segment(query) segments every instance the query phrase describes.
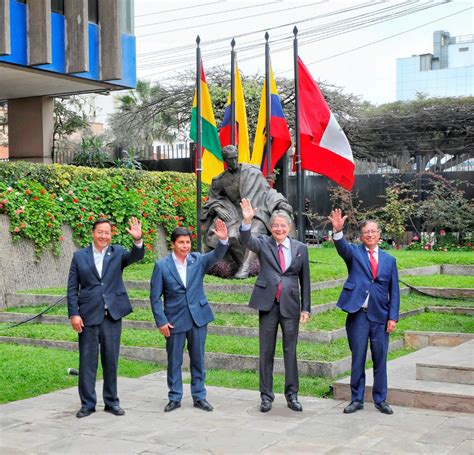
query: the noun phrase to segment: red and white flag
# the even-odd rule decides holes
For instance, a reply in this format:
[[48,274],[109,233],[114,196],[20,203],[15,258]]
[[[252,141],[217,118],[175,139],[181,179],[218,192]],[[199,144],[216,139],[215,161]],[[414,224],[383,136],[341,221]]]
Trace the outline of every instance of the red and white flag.
[[350,191],[354,183],[354,171],[355,167],[351,148],[346,136],[328,106],[319,88],[306,67],[298,56],[298,73],[300,144],[301,165],[302,169],[312,171],[324,175],[346,189]]

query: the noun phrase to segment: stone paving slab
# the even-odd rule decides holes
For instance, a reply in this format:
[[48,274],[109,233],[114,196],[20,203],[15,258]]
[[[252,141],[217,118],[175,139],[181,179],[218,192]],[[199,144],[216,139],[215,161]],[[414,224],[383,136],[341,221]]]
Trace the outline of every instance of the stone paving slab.
[[[445,382],[417,380],[416,375],[416,368],[418,363],[422,363],[431,358],[435,358],[444,353],[449,352],[451,348],[430,346],[410,354],[388,362],[388,396],[387,400],[391,403],[406,406],[429,409],[447,410],[474,413],[474,387],[469,384],[458,384]],[[334,396],[339,399],[350,399],[350,376],[337,381],[334,385]],[[373,370],[369,368],[366,372],[366,401],[372,401]]]
[[181,408],[170,413],[164,413],[163,409],[167,402],[167,390],[165,372],[159,372],[137,379],[119,378],[119,389],[122,407],[127,411],[125,416],[117,417],[103,412],[101,395],[102,381],[97,384],[99,402],[96,413],[87,418],[77,419],[74,414],[80,407],[76,387],[0,406],[0,451],[1,455],[68,454],[191,454],[323,454],[452,453],[461,454],[474,452],[474,415],[393,406],[395,413],[391,416],[382,415],[368,404],[363,411],[348,416],[342,413],[345,402],[327,399],[300,397],[304,410],[301,414],[293,412],[286,407],[284,396],[277,394],[272,411],[265,414],[259,413],[259,393],[255,391],[208,387],[208,399],[214,406],[214,412],[208,413],[193,408],[187,384]]

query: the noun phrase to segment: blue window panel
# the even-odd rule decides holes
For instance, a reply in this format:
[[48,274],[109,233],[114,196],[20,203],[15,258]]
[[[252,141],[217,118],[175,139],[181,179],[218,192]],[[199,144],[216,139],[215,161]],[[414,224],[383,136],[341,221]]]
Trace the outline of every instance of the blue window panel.
[[52,63],[50,64],[37,65],[33,67],[35,68],[65,74],[65,18],[63,15],[53,12],[51,15],[51,34],[52,56]]
[[11,54],[2,56],[0,56],[0,61],[26,66],[28,64],[27,47],[27,29],[26,8],[26,4],[20,3],[15,0],[10,0],[10,21],[11,43]]

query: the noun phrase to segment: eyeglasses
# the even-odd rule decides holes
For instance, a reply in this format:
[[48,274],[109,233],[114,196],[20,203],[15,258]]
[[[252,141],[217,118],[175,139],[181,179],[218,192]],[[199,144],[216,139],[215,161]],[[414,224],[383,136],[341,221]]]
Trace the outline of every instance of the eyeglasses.
[[375,235],[379,233],[379,230],[369,230],[367,231],[363,231],[362,234],[365,235]]
[[271,227],[275,229],[281,228],[285,228],[289,226],[286,224],[272,224]]

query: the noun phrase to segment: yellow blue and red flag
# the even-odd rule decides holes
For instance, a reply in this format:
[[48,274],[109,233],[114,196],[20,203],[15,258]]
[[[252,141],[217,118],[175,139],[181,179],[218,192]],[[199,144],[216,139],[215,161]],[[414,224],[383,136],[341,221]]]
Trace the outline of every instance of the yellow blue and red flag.
[[[287,151],[291,145],[291,138],[278,93],[272,69],[270,65],[270,81],[271,103],[270,133],[271,139],[271,174],[276,164]],[[264,82],[256,131],[251,160],[251,164],[259,166],[264,176],[267,176],[267,158],[265,150],[265,146],[267,138],[266,129],[266,83]]]
[[[235,105],[235,139],[234,143],[238,145],[238,163],[250,163],[250,154],[248,128],[247,117],[244,97],[243,88],[237,64],[235,66],[235,97],[234,101]],[[231,94],[229,94],[223,119],[219,135],[220,142],[222,147],[231,144]]]

